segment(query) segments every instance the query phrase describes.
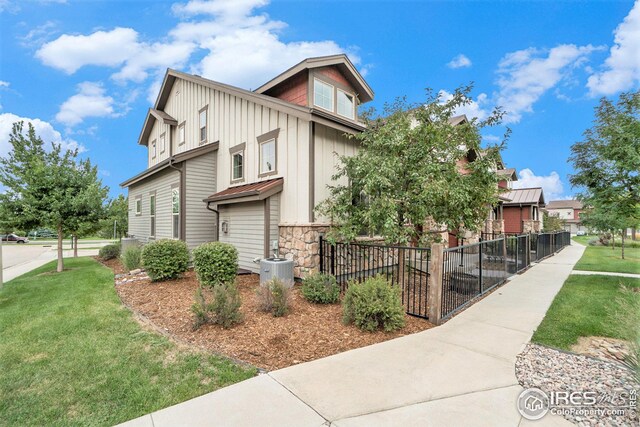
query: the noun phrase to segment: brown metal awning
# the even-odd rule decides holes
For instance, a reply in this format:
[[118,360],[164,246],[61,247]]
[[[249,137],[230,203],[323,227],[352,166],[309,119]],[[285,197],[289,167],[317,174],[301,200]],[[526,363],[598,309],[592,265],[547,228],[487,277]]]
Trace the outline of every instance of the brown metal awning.
[[231,187],[214,194],[203,200],[204,202],[208,203],[227,204],[263,200],[270,196],[281,192],[283,188],[284,178],[277,178],[275,179],[267,180]]

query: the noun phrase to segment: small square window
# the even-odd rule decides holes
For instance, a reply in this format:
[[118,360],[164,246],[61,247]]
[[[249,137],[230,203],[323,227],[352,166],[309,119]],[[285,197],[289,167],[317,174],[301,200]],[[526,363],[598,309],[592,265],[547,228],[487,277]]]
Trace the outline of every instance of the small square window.
[[164,153],[166,148],[166,146],[165,133],[164,133],[160,135],[160,153]]
[[243,178],[243,173],[244,155],[243,151],[233,153],[232,158],[232,180],[239,180]]
[[185,142],[185,123],[183,123],[179,126],[178,131],[178,143],[179,145],[183,145]]
[[207,107],[204,108],[204,109],[200,111],[199,116],[200,143],[202,144],[206,142],[207,136]]
[[260,144],[260,174],[270,174],[276,172],[276,139],[271,139]]
[[333,99],[334,87],[317,79],[314,79],[314,105],[330,111],[334,111],[334,104]]
[[337,113],[341,115],[350,119],[354,119],[354,97],[353,95],[338,89],[337,94]]
[[141,215],[142,209],[142,201],[141,197],[137,197],[135,200],[135,211],[136,215]]

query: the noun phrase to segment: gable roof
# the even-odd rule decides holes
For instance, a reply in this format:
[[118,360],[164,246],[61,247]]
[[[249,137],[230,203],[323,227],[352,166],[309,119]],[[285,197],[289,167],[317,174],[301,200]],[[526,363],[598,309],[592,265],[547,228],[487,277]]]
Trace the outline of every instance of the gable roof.
[[502,176],[510,178],[513,182],[518,180],[515,168],[508,168],[506,169],[501,169],[497,171],[497,175],[502,177]]
[[581,201],[577,200],[555,200],[549,202],[546,206],[547,210],[552,209],[560,209],[564,208],[579,209],[583,209],[583,205]]
[[372,90],[350,60],[344,53],[336,55],[308,58],[295,65],[256,89],[255,92],[262,94],[299,73],[305,70],[329,66],[336,66],[355,89],[358,93],[358,97],[362,103],[368,102],[373,99],[374,95]]
[[149,108],[144,124],[138,139],[138,145],[147,145],[146,142],[150,134],[154,124],[155,120],[161,121],[165,124],[168,124],[172,126],[176,126],[178,121],[165,112],[153,108]]
[[282,191],[284,179],[282,177],[269,180],[256,182],[228,188],[222,191],[216,193],[203,200],[204,202],[211,203],[225,204],[250,201],[258,200],[262,200],[272,195]]
[[545,204],[543,190],[539,187],[534,188],[530,188],[514,189],[501,195],[511,200],[504,203],[505,206],[509,206],[527,204],[538,204],[544,206]]

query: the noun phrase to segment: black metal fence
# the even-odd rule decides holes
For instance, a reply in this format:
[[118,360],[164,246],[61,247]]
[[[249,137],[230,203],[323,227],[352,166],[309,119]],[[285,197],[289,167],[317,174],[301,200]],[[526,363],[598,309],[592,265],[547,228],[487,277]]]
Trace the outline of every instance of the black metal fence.
[[359,282],[371,277],[382,274],[394,285],[400,286],[402,291],[402,301],[408,314],[420,317],[427,318],[427,298],[430,249],[426,248],[391,246],[364,242],[360,243],[332,243],[320,237],[320,272],[333,275],[344,292],[351,281]]
[[511,276],[527,269],[533,261],[540,260],[556,252],[570,244],[570,236],[568,232],[528,234],[505,236],[490,240],[484,240],[477,243],[446,249],[443,253],[443,261],[441,303],[441,318],[448,318],[480,296],[506,281]]

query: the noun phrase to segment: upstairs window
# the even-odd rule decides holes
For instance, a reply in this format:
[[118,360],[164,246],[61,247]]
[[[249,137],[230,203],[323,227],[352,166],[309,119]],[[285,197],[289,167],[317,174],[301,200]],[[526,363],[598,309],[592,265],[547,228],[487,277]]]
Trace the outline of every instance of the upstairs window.
[[243,178],[244,151],[240,151],[232,154],[232,181],[244,179]]
[[165,133],[164,133],[160,135],[160,152],[161,154],[164,153],[166,148]]
[[142,209],[142,200],[141,196],[137,196],[135,200],[135,214],[137,215],[141,215]]
[[314,79],[314,105],[333,112],[334,110],[334,101],[333,97],[334,91],[334,87],[317,79]]
[[185,142],[185,123],[183,122],[178,128],[178,145],[183,145]]
[[152,158],[155,159],[157,154],[156,141],[155,139],[154,139],[151,144],[151,150]]
[[204,107],[199,113],[199,130],[200,144],[202,144],[206,143],[207,137],[207,107]]
[[260,175],[266,175],[276,173],[276,139],[270,139],[260,144]]
[[355,101],[354,103],[355,98],[353,95],[346,92],[342,90],[338,89],[337,94],[337,113],[345,117],[353,120],[355,116]]

